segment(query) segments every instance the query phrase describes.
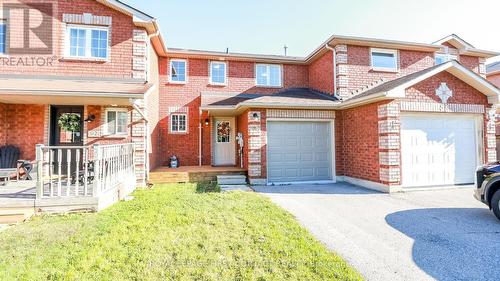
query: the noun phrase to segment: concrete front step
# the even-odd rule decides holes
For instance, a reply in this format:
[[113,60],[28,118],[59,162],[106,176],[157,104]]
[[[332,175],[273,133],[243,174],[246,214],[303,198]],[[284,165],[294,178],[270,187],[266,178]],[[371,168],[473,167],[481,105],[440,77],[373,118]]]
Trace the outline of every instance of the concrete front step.
[[253,191],[249,186],[245,185],[220,185],[220,187],[223,192],[232,191]]
[[218,175],[217,177],[217,181],[219,185],[245,185],[247,184],[246,180],[246,176],[242,175]]

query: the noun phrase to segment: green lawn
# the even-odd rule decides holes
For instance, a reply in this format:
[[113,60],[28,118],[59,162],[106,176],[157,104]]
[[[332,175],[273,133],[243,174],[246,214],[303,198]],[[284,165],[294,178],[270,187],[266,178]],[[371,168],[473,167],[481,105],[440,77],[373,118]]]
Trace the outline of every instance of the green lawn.
[[362,278],[338,256],[330,252],[295,221],[291,215],[270,202],[266,197],[253,193],[236,192],[226,193],[206,193],[204,187],[191,184],[157,186],[152,190],[139,190],[134,193],[135,200],[120,203],[98,214],[77,214],[62,216],[45,216],[0,232],[0,280],[200,280],[356,280]]

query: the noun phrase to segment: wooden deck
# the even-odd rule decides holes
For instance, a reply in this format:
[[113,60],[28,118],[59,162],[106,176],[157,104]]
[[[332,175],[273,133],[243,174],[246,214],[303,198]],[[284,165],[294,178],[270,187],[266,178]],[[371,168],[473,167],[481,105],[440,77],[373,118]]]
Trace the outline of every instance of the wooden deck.
[[203,166],[182,166],[178,168],[161,167],[156,169],[150,173],[150,182],[154,184],[167,183],[175,183],[198,182],[211,182],[216,181],[218,175],[247,175],[247,170],[239,167],[225,167]]

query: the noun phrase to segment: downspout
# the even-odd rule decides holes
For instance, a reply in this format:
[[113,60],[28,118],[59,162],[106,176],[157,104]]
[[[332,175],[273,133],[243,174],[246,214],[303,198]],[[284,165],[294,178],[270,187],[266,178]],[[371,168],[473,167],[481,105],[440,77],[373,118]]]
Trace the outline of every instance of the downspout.
[[199,152],[198,150],[199,156],[199,166],[202,166],[202,110],[200,107],[199,112]]
[[333,71],[333,95],[340,100],[342,100],[341,99],[336,92],[337,82],[337,78],[336,71],[337,73],[336,66],[336,53],[335,49],[328,44],[325,44],[325,48],[332,51],[332,55]]

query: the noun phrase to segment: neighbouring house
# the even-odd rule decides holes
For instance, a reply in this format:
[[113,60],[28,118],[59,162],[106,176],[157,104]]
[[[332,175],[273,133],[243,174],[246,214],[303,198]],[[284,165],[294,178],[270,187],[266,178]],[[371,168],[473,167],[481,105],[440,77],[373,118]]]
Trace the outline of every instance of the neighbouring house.
[[[500,62],[496,62],[490,64],[486,66],[486,72],[487,80],[499,88],[500,88]],[[500,116],[500,111],[499,113],[497,108],[497,121],[496,130],[497,152],[497,158],[500,159],[500,124],[498,121],[498,116]]]
[[[228,166],[245,168],[250,184],[272,184],[345,181],[387,192],[397,191],[404,187],[440,186],[473,183],[476,165],[496,160],[494,112],[500,91],[486,80],[485,60],[499,53],[477,49],[454,34],[430,44],[334,35],[305,57],[234,53],[167,48],[154,18],[119,1],[111,0],[54,0],[53,31],[53,55],[45,59],[51,62],[35,67],[20,62],[5,46],[9,31],[22,24],[12,19],[0,20],[0,52],[4,54],[0,72],[0,143],[20,146],[24,159],[37,159],[42,167],[48,166],[52,174],[39,167],[43,187],[47,175],[50,195],[55,179],[56,191],[60,193],[60,175],[52,177],[69,166],[56,167],[62,162],[74,163],[71,152],[73,146],[94,148],[93,144],[110,144],[90,153],[99,160],[94,177],[103,177],[117,160],[123,148],[111,148],[124,143],[134,145],[133,169],[140,185],[144,185],[151,170],[168,164],[172,156],[177,156],[182,166]],[[65,118],[77,115],[82,124],[77,131],[67,129]],[[24,37],[11,36],[11,43]],[[107,185],[105,178],[97,188]],[[87,169],[76,164],[74,169]]]
[[[158,56],[166,56],[166,49],[154,18],[119,1],[95,0],[75,0],[19,1],[3,0],[0,4],[0,145],[15,145],[21,149],[21,159],[35,161],[38,166],[33,173],[38,175],[37,199],[51,200],[60,205],[68,203],[67,197],[89,197],[88,201],[72,203],[78,208],[88,206],[96,209],[102,209],[134,189],[136,179],[139,186],[145,186],[150,164],[156,162],[158,139],[157,135],[159,91]],[[125,185],[130,188],[115,188],[120,185]],[[55,202],[65,196],[65,202]]]

